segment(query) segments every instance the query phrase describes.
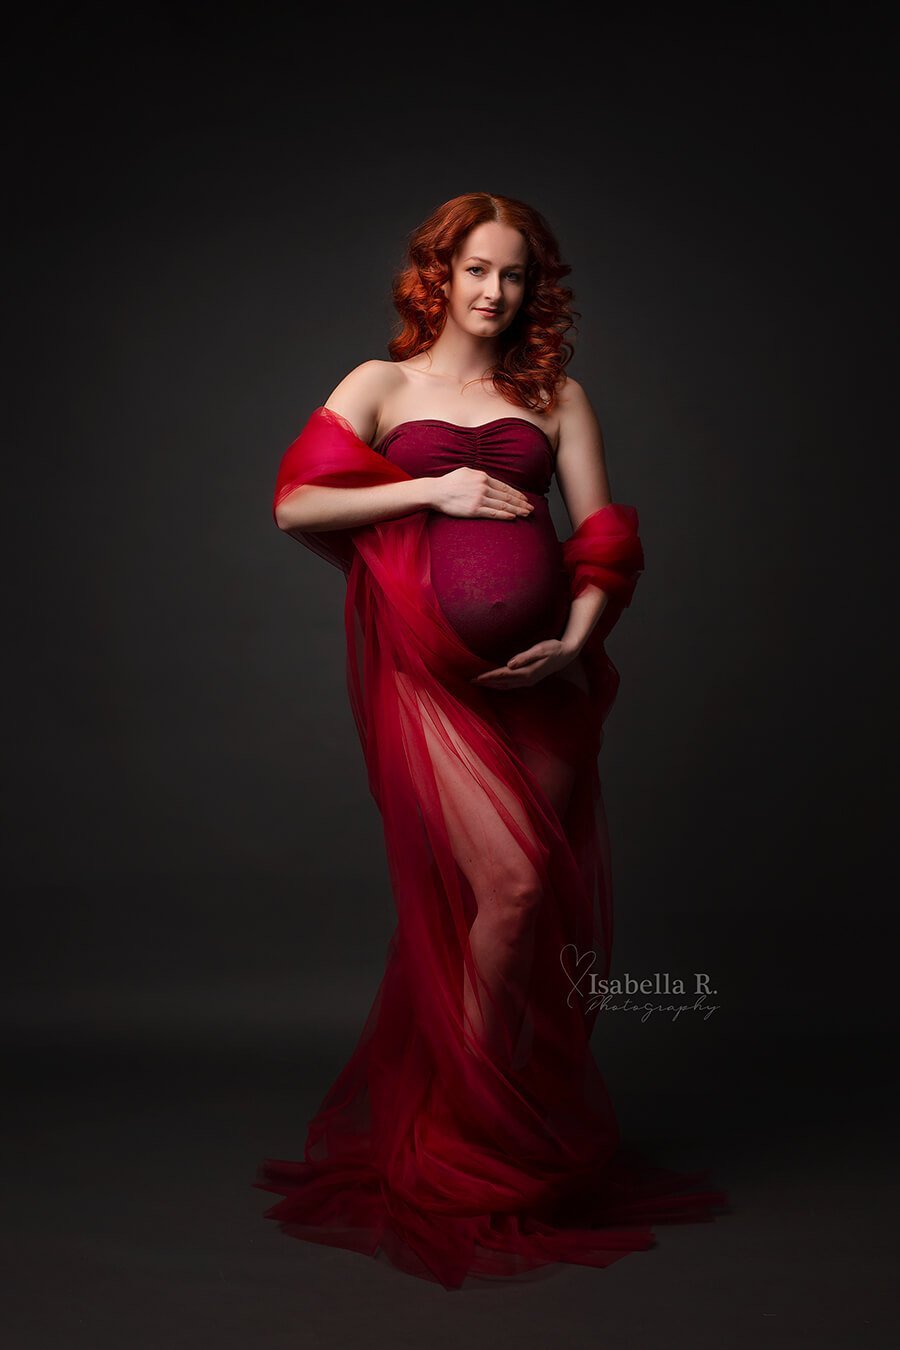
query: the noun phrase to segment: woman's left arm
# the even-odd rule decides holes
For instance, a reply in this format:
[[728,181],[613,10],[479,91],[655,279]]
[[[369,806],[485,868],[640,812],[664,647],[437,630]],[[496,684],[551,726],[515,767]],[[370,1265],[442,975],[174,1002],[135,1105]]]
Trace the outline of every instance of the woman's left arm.
[[[588,397],[580,384],[568,376],[560,400],[559,432],[555,468],[558,483],[574,532],[588,516],[610,504],[612,497],[606,465],[604,444],[601,426]],[[609,601],[607,593],[594,583],[586,583],[572,600],[568,622],[560,640],[567,651],[577,654],[589,637]]]

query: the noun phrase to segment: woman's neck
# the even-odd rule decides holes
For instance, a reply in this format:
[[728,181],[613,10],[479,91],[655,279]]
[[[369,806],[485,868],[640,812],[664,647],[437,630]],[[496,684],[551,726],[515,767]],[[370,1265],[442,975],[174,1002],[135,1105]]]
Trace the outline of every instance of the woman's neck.
[[498,344],[495,338],[478,338],[462,331],[448,318],[443,330],[433,345],[423,355],[423,371],[449,384],[456,384],[460,389],[469,382],[483,380],[496,362],[498,350]]

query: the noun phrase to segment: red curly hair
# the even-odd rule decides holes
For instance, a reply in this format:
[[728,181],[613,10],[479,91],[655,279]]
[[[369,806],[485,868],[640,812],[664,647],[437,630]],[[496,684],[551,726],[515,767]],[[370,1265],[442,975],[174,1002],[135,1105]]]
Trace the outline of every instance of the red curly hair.
[[514,405],[546,413],[554,409],[573,348],[564,335],[575,326],[571,304],[573,292],[559,283],[572,269],[561,261],[558,243],[546,220],[537,210],[517,199],[486,193],[467,193],[454,198],[437,207],[408,237],[406,263],[393,280],[392,297],[401,320],[401,329],[387,345],[393,361],[405,360],[431,347],[445,326],[447,301],[439,286],[450,278],[452,257],[470,230],[484,222],[497,221],[520,230],[528,246],[523,302],[508,329],[499,335],[499,356],[490,373],[494,388]]

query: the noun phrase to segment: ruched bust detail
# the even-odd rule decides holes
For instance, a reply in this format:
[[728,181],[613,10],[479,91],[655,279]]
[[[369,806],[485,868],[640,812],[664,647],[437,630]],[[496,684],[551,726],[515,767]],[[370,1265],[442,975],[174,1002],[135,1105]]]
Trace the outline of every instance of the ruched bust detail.
[[545,432],[533,422],[520,417],[502,417],[477,426],[467,427],[439,419],[419,419],[401,422],[385,434],[374,448],[415,477],[438,476],[465,465],[482,469],[521,490],[546,495],[551,485],[555,461],[553,448]]

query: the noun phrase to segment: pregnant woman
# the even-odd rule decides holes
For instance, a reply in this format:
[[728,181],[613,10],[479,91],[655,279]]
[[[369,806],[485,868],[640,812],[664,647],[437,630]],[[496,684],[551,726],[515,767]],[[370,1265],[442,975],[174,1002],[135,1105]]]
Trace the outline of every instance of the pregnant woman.
[[[276,525],[346,573],[347,684],[375,802],[382,816],[397,921],[381,983],[358,1043],[308,1127],[302,1159],[265,1158],[253,1184],[283,1198],[265,1212],[291,1236],[357,1250],[454,1290],[471,1277],[520,1277],[560,1261],[603,1266],[654,1243],[653,1223],[710,1219],[727,1204],[701,1173],[677,1175],[623,1149],[613,1108],[589,1044],[598,1006],[589,980],[609,975],[612,922],[609,846],[598,769],[602,730],[620,679],[603,642],[631,599],[644,563],[635,508],[612,503],[599,424],[585,392],[566,372],[572,296],[554,235],[539,212],[515,199],[474,192],[444,203],[414,233],[393,293],[403,327],[389,345],[390,361],[366,361],[343,379],[285,452],[275,484]],[[546,501],[554,473],[574,528],[564,543],[556,535]]]

